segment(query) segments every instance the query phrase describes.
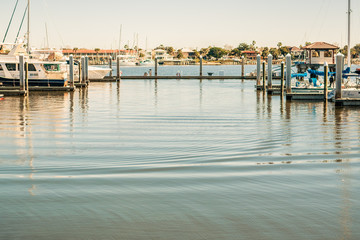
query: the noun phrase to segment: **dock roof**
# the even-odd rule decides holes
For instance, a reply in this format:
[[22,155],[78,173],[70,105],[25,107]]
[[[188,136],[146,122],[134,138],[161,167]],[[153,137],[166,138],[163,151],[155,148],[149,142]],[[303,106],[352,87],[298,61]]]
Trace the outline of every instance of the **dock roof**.
[[335,45],[330,44],[325,42],[315,42],[310,45],[303,47],[303,49],[309,49],[307,50],[316,49],[339,49],[339,47]]

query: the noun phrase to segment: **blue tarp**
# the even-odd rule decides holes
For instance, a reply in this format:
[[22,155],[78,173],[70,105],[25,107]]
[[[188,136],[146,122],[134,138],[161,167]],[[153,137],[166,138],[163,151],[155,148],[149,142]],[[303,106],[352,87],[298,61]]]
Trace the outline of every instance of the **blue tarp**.
[[[309,69],[308,71],[307,69],[308,73],[317,75],[322,76],[324,76],[324,71],[318,71]],[[344,70],[343,69],[343,74],[347,74],[350,73],[350,69],[349,67],[347,68]],[[336,72],[328,72],[328,75],[331,76],[335,76]]]
[[307,73],[293,73],[292,75],[291,73],[291,78],[298,77],[307,77]]

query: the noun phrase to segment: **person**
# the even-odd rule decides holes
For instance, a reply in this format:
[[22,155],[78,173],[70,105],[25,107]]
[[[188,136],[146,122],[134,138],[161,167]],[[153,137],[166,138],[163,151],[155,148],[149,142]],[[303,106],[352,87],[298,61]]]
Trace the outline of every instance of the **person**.
[[152,69],[149,69],[149,74],[147,75],[152,76]]
[[144,76],[148,76],[148,73],[146,72],[145,71]]
[[334,78],[332,75],[329,80],[330,84],[329,87],[332,87],[334,82]]

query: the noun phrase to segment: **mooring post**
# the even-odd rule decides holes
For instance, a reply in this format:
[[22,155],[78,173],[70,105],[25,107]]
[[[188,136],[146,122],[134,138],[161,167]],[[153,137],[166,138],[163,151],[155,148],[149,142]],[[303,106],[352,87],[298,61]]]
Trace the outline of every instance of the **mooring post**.
[[242,68],[241,66],[242,71],[241,72],[242,80],[244,80],[245,73],[244,68],[245,70],[245,59],[243,55],[242,57]]
[[336,56],[336,77],[335,81],[336,81],[335,99],[340,99],[342,96],[341,90],[342,84],[342,74],[344,66],[344,55],[340,53],[339,52]]
[[155,76],[159,75],[158,74],[158,60],[159,59],[155,58]]
[[109,67],[111,70],[109,76],[112,77],[112,56],[110,56],[109,59]]
[[286,93],[291,93],[291,56],[292,55],[288,54],[286,56]]
[[120,56],[117,56],[116,61],[117,69],[116,67],[117,75],[117,80],[120,80]]
[[199,59],[200,61],[200,78],[203,74],[203,69],[202,60],[203,60],[201,55]]
[[261,79],[261,56],[258,54],[256,58],[257,58],[257,83],[256,83],[258,87],[260,85]]
[[88,71],[89,67],[89,57],[87,56],[85,56],[85,83],[87,84],[89,81],[89,69]]
[[70,86],[73,87],[74,85],[74,60],[73,55],[70,55],[69,58],[69,78]]
[[25,86],[24,69],[24,57],[25,56],[21,55],[19,57],[19,82],[20,90],[25,90]]
[[284,90],[284,62],[281,62],[281,84],[280,86],[281,96],[283,96]]
[[29,85],[28,80],[29,82],[29,76],[28,71],[29,73],[28,68],[28,62],[25,62],[25,87],[26,95],[28,95],[29,89]]
[[324,64],[324,101],[327,101],[328,95],[328,86],[327,88],[328,82],[328,64],[326,61]]
[[86,78],[85,73],[85,66],[86,68],[85,63],[85,58],[83,55],[81,58],[81,83],[84,83],[85,81],[85,76]]
[[270,53],[268,56],[268,89],[272,88],[272,61],[273,57]]
[[263,89],[265,92],[266,88],[266,67],[265,62],[264,60],[262,64],[263,70]]

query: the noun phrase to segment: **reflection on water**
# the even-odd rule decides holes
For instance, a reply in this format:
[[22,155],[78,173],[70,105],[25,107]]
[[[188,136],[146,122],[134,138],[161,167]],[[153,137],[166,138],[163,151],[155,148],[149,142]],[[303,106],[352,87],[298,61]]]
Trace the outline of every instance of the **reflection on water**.
[[279,96],[268,96],[253,89],[254,82],[231,80],[170,80],[126,81],[115,83],[93,83],[86,89],[77,89],[74,93],[32,94],[26,98],[7,98],[0,105],[0,124],[0,222],[1,228],[0,239],[232,239],[303,239],[356,239],[360,238],[359,223],[359,175],[359,110],[350,108],[335,108],[333,104],[320,102],[289,102]]

